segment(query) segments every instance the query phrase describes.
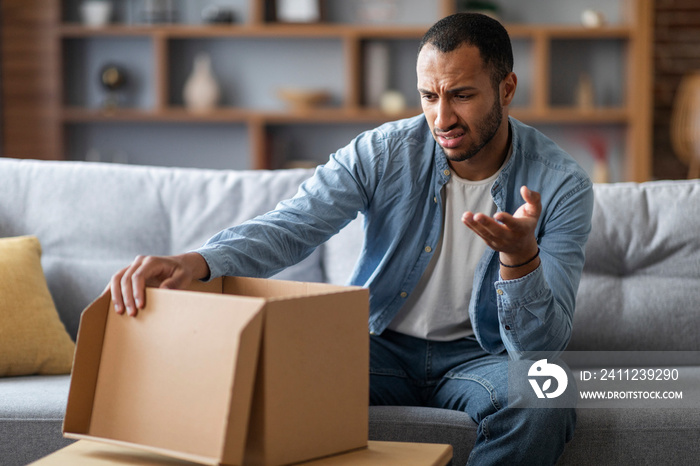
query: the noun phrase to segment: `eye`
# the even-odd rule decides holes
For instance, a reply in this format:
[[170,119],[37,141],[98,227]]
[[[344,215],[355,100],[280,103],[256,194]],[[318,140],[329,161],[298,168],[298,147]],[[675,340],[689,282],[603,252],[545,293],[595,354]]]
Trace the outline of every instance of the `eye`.
[[474,96],[474,94],[457,94],[456,93],[455,98],[458,101],[463,101],[461,102],[467,101],[473,98]]
[[425,101],[430,102],[435,101],[437,97],[436,96],[435,94],[427,93],[421,93],[421,99]]

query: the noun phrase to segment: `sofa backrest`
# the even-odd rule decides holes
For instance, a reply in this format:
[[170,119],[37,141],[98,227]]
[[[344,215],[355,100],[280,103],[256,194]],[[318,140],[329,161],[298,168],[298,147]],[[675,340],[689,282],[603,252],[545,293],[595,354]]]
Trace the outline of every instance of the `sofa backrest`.
[[[212,235],[224,228],[235,225],[273,208],[280,200],[293,196],[301,182],[313,173],[309,170],[289,170],[273,172],[253,171],[224,171],[149,167],[97,163],[26,161],[0,158],[0,237],[34,235],[38,237],[43,249],[42,264],[56,307],[69,333],[75,338],[81,311],[105,289],[111,275],[128,264],[139,254],[164,255],[180,253],[200,246]],[[319,250],[301,263],[276,277],[309,281],[323,281]]]
[[[44,251],[42,262],[49,286],[61,316],[69,332],[75,338],[81,310],[101,293],[112,274],[141,254],[175,254],[198,247],[217,231],[273,209],[277,202],[293,195],[301,182],[313,174],[311,170],[249,171],[224,171],[130,166],[94,163],[21,161],[0,158],[0,236],[38,235]],[[700,350],[700,180],[635,184],[627,183],[596,185],[592,231],[586,249],[587,257],[578,295],[570,350]],[[277,278],[345,284],[363,244],[361,215],[302,263],[281,273]]]
[[586,249],[586,261],[577,299],[572,338],[568,350],[596,350],[699,351],[700,345],[700,180],[687,181],[661,181],[638,184],[626,183],[596,185],[592,229]]

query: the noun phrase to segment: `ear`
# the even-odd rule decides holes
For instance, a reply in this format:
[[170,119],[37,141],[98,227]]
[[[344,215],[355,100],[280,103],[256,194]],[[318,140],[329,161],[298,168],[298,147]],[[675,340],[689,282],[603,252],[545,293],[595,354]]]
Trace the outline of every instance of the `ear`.
[[514,72],[510,72],[504,79],[499,87],[500,89],[500,95],[502,99],[502,106],[509,106],[512,101],[514,97],[517,86],[517,77]]

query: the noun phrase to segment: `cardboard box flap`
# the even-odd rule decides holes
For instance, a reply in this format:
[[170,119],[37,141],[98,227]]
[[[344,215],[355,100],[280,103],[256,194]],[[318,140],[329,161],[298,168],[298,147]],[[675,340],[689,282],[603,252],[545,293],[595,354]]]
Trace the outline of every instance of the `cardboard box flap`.
[[345,293],[355,290],[363,289],[359,287],[337,286],[323,283],[303,282],[298,282],[279,280],[251,278],[245,277],[225,277],[223,284],[223,293],[231,295],[263,298],[270,301],[282,299],[306,298],[311,296],[332,294],[337,293]]
[[[116,314],[101,301],[98,309],[85,310],[88,316],[102,312],[107,314],[100,360],[94,389],[94,394],[91,409],[89,425],[84,424],[87,412],[76,416],[83,424],[66,423],[66,436],[77,438],[87,437],[128,444],[203,463],[218,464],[225,444],[241,446],[228,449],[243,455],[262,327],[264,300],[252,298],[238,298],[233,309],[231,300],[220,294],[147,289],[147,307],[135,318]],[[93,339],[83,339],[77,351],[89,353],[97,349],[88,344]],[[87,386],[89,382],[83,380],[83,374],[94,371],[94,367],[86,367],[72,376]],[[242,411],[232,416],[224,407]]]
[[[63,432],[78,431],[84,426],[89,425],[94,395],[94,389],[97,379],[102,349],[102,345],[107,317],[107,313],[110,308],[111,298],[110,292],[106,291],[89,306],[81,315],[76,347],[73,363],[72,374],[66,412],[63,422]],[[92,351],[77,351],[83,347],[89,347]],[[79,376],[75,376],[76,372]]]
[[187,288],[188,291],[206,292],[213,293],[221,294],[223,290],[223,285],[224,277],[219,277],[208,281],[193,280]]

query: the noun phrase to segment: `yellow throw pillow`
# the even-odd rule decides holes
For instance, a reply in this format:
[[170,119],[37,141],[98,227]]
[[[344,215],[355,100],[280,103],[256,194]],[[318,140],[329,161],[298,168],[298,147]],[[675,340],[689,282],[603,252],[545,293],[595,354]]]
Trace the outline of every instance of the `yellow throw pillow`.
[[61,374],[70,373],[74,351],[74,344],[60,319],[49,291],[40,261],[41,255],[41,245],[36,237],[25,236],[0,239],[0,376],[14,376],[36,374]]

